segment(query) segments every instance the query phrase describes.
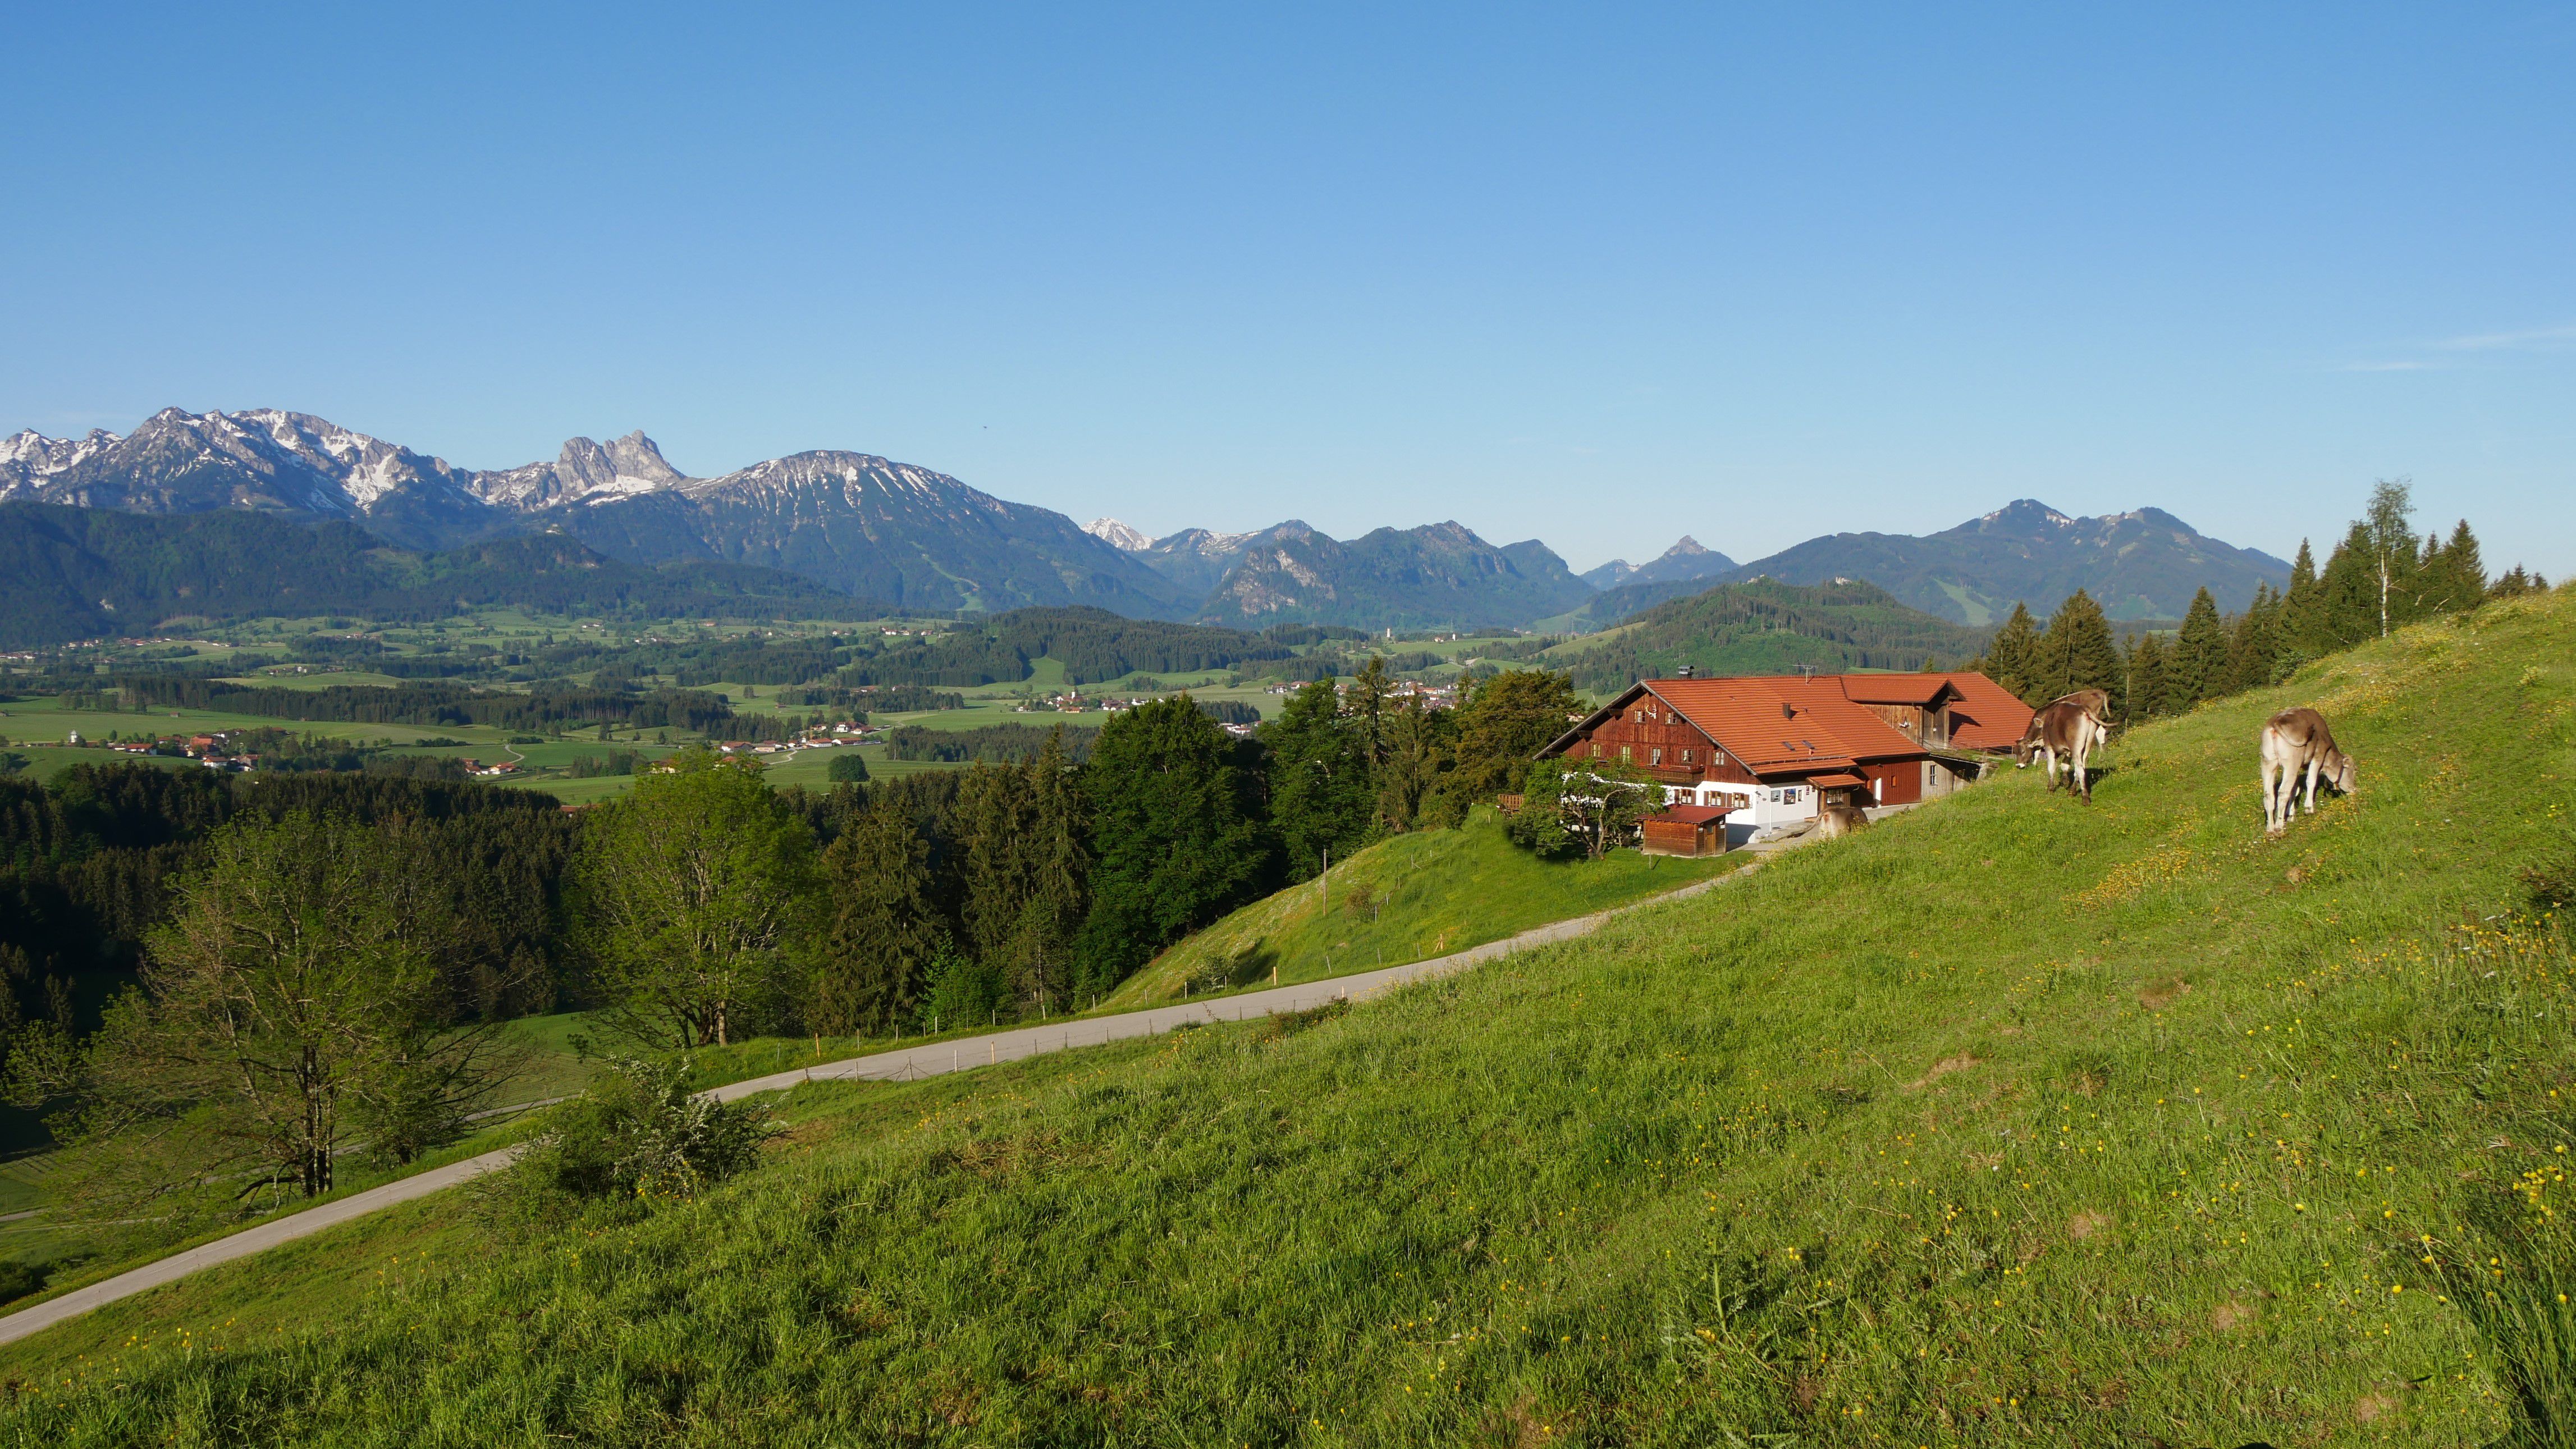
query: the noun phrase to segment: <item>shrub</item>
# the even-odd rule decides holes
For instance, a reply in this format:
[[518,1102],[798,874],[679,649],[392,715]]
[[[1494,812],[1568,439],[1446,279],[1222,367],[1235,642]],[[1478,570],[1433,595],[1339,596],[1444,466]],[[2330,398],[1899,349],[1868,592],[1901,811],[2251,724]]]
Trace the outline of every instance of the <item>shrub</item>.
[[827,779],[832,783],[864,783],[870,778],[865,759],[854,750],[845,748],[832,756],[827,768]]
[[928,988],[915,1011],[922,1029],[943,1029],[988,1022],[1006,993],[1006,984],[999,966],[979,963],[965,956],[953,953],[944,955],[931,968]]
[[42,1269],[19,1260],[0,1261],[0,1303],[5,1303],[37,1293],[45,1287],[49,1275]]
[[616,1199],[687,1199],[716,1182],[757,1165],[761,1147],[779,1133],[764,1107],[723,1103],[689,1092],[687,1063],[620,1058],[609,1062],[605,1072],[583,1095],[550,1111],[539,1134],[495,1187],[506,1214],[542,1221],[569,1216],[587,1203]]

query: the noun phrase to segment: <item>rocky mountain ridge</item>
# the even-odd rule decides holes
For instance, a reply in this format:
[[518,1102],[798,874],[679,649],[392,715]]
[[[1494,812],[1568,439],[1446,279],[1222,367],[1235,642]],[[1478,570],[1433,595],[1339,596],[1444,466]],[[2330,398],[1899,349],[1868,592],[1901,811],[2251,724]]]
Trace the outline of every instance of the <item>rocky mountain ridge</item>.
[[2019,599],[2043,614],[2078,586],[2090,590],[2116,619],[2177,617],[2204,583],[2231,609],[2288,573],[2280,559],[2211,539],[2157,508],[2079,519],[2027,498],[1929,537],[1849,532],[1819,537],[1741,567],[1687,536],[1644,566],[1614,560],[1578,578],[1540,541],[1495,546],[1454,521],[1336,540],[1298,519],[1240,534],[1193,527],[1155,540],[1110,517],[1081,526],[1057,511],[1002,500],[937,471],[842,449],[796,453],[703,479],[684,475],[641,430],[605,443],[574,436],[551,462],[473,471],[304,413],[270,409],[196,414],[170,407],[121,436],[104,430],[58,440],[27,430],[0,441],[0,497],[154,515],[238,509],[349,522],[405,548],[435,550],[528,533],[562,532],[624,562],[714,561],[782,569],[848,592],[924,612],[1090,604],[1134,617],[1261,625],[1293,621],[1378,627],[1533,626],[1596,628],[1689,588],[1762,577],[1808,586],[1866,578],[1910,606],[1973,627],[1997,620]]

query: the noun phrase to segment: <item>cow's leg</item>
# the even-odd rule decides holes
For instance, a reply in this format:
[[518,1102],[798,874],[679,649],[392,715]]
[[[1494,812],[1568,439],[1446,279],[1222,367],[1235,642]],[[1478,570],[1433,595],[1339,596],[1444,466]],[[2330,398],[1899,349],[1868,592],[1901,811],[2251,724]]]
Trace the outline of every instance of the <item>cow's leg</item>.
[[2266,835],[2277,835],[2283,832],[2285,825],[2282,807],[2282,798],[2290,783],[2289,772],[2285,766],[2268,755],[2261,761]]
[[2321,771],[2321,760],[2312,756],[2307,765],[2305,783],[2306,787],[2305,812],[2313,816]]

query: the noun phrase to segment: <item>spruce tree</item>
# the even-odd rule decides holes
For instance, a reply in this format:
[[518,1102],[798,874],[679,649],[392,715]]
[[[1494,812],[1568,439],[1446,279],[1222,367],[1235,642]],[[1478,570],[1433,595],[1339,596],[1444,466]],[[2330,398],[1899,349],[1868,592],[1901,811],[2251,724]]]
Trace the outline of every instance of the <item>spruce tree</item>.
[[2168,674],[2166,704],[2174,713],[2186,712],[2193,706],[2224,691],[2229,641],[2213,598],[2205,586],[2197,591],[2179,631]]
[[893,800],[882,800],[858,812],[821,858],[830,911],[819,959],[808,979],[803,1008],[809,1030],[834,1035],[882,1032],[903,1018],[923,988],[928,970],[948,945],[946,930],[930,901],[929,847],[906,809]]
[[2134,724],[2154,718],[2164,712],[2163,702],[2167,686],[2167,654],[2155,633],[2142,631],[2133,637],[2127,660],[2127,689],[2122,717],[2125,722]]
[[1374,654],[1356,674],[1343,703],[1343,713],[1350,722],[1365,758],[1373,768],[1386,758],[1388,744],[1387,735],[1394,684],[1382,657]]
[[1428,709],[1419,693],[1409,697],[1387,716],[1386,754],[1377,771],[1378,792],[1375,808],[1379,824],[1398,833],[1423,825],[1448,824],[1439,808],[1441,778],[1451,763],[1455,729],[1454,711]]
[[2037,680],[2043,701],[2084,689],[2102,688],[2112,696],[2114,717],[2118,716],[2125,691],[2125,670],[2105,614],[2088,592],[2080,588],[2060,604],[2037,648]]
[[[1019,933],[1021,915],[1035,893],[1032,862],[1024,845],[1036,832],[1035,810],[1025,771],[1016,764],[995,765],[979,761],[971,765],[960,782],[954,813],[965,890],[960,912],[968,949],[976,960],[996,971],[1007,973],[1015,963],[1013,947]],[[1051,982],[1020,983],[1044,991]]]
[[1074,763],[1066,746],[1065,727],[1059,723],[1034,759],[1021,770],[1027,785],[1031,831],[1021,845],[1028,892],[1011,936],[1010,957],[1016,979],[1047,984],[1067,979],[1075,939],[1087,909],[1090,862],[1081,768]]
[[1984,674],[2034,707],[2051,698],[2039,678],[2039,630],[2025,603],[2019,602],[1989,644],[1984,659]]
[[2488,585],[2478,542],[2465,519],[2458,521],[2447,543],[2436,549],[2426,563],[2423,597],[2425,611],[2434,614],[2464,612],[2485,601]]
[[2276,630],[2277,649],[2282,661],[2314,657],[2329,648],[2325,631],[2324,594],[2309,541],[2303,538],[2292,568],[2288,587],[2282,597]]
[[2272,683],[2276,651],[2276,622],[2278,603],[2267,584],[2261,584],[2247,610],[2235,618],[2229,631],[2227,662],[2223,693],[2232,694]]
[[2378,598],[2372,536],[2367,522],[2355,521],[2329,558],[2320,581],[2322,625],[2317,654],[2348,648],[2378,634]]
[[1184,695],[1139,706],[1101,728],[1086,774],[1092,838],[1091,907],[1075,940],[1076,989],[1085,995],[1109,990],[1163,947],[1248,899],[1271,881],[1273,861],[1260,811],[1259,742],[1234,740]]

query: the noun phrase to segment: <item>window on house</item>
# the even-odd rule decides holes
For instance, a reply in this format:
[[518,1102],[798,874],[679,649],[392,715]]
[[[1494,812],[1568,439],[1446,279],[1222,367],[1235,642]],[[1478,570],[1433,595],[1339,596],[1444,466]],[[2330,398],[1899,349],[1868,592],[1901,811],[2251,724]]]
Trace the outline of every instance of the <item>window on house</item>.
[[1664,752],[1662,748],[1658,747],[1651,750],[1650,755],[1650,763],[1658,766],[1662,765]]
[[1693,763],[1693,750],[1686,748],[1681,751],[1680,760],[1682,764],[1689,765]]
[[1632,762],[1632,746],[1622,745],[1619,752],[1622,763]]

